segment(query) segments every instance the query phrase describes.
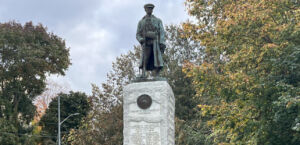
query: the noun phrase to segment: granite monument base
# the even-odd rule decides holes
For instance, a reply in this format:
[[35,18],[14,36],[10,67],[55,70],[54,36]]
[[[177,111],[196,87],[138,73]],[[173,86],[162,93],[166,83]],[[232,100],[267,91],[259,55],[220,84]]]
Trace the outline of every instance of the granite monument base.
[[123,103],[124,113],[124,128],[123,132],[124,138],[124,145],[175,145],[174,134],[175,136],[175,126],[174,122],[175,108],[175,101],[172,89],[166,81],[151,81],[147,82],[140,82],[132,83],[124,87],[124,93]]

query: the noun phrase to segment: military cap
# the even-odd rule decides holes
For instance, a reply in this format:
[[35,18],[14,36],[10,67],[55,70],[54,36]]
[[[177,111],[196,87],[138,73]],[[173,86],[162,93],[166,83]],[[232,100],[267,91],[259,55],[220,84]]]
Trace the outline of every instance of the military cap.
[[149,3],[147,4],[146,5],[145,3],[144,8],[149,7],[154,8],[155,6],[153,4]]

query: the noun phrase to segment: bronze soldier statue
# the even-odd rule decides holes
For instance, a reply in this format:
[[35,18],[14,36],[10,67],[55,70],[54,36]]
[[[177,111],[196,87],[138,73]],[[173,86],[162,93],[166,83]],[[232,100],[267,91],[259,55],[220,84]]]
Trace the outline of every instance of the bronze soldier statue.
[[148,71],[155,71],[155,77],[159,77],[159,73],[160,71],[163,67],[163,62],[162,55],[166,46],[165,43],[164,33],[164,28],[161,20],[153,15],[152,14],[154,8],[154,4],[145,4],[144,8],[147,14],[139,21],[136,36],[137,40],[139,41],[142,46],[142,54],[140,62],[139,68],[142,69],[142,73],[141,77],[145,79],[146,75],[145,72]]

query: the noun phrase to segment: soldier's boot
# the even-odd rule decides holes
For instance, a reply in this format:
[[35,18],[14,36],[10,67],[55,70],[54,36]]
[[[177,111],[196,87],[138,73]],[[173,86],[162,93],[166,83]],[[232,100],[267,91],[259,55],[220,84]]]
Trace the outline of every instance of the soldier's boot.
[[146,69],[144,64],[142,71],[142,76],[140,77],[145,78],[146,78],[146,72],[145,71]]
[[159,74],[160,70],[161,69],[157,68],[155,70],[155,78],[159,78],[160,77]]

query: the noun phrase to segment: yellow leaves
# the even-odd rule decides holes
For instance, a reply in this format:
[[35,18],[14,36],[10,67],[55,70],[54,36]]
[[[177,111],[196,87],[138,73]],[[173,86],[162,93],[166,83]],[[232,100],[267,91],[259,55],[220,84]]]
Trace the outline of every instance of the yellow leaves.
[[[297,27],[299,31],[300,26],[300,22],[296,24],[296,29]],[[300,18],[300,15],[299,16]]]
[[293,102],[288,102],[286,106],[286,108],[288,108],[292,106]]
[[188,77],[193,77],[194,76],[194,72],[192,71],[195,66],[191,63],[189,62],[185,62],[183,66],[182,70],[186,75]]
[[232,80],[236,79],[235,78],[235,75],[233,74],[229,74],[229,78]]
[[208,108],[210,108],[212,107],[208,105],[204,105],[200,104],[196,106],[198,107],[202,110],[204,110]]
[[238,89],[235,90],[236,94],[241,94],[242,91]]
[[212,70],[213,64],[211,63],[204,62],[200,65],[200,69],[204,71],[209,71],[211,68]]
[[209,126],[215,126],[217,122],[214,120],[210,120],[212,121],[208,121],[207,124]]
[[182,25],[184,30],[188,32],[191,32],[193,29],[193,25],[190,23],[183,23]]
[[278,45],[277,45],[273,43],[268,43],[264,45],[263,48],[278,48]]
[[[257,136],[262,134],[257,132],[261,127],[260,119],[265,117],[260,113],[270,111],[270,102],[262,102],[263,98],[272,93],[273,88],[266,85],[268,83],[272,84],[273,79],[269,82],[267,75],[275,74],[281,71],[276,70],[274,61],[281,59],[282,54],[289,53],[286,50],[296,43],[297,38],[300,28],[300,10],[295,10],[296,6],[291,4],[286,0],[245,0],[233,1],[229,0],[227,1],[217,1],[220,4],[218,8],[211,2],[211,9],[207,8],[205,12],[201,11],[198,16],[210,17],[214,24],[203,26],[199,29],[213,27],[209,30],[203,31],[197,29],[193,31],[200,31],[195,38],[201,40],[201,44],[205,46],[208,60],[200,65],[190,65],[186,72],[193,80],[194,87],[196,88],[197,97],[206,101],[197,106],[201,111],[201,115],[211,119],[207,123],[212,129],[214,134],[212,138],[222,136],[230,141],[243,140],[239,144],[257,143]],[[282,107],[291,108],[296,104],[292,101],[284,103]],[[268,109],[260,108],[262,106]],[[188,28],[193,29],[198,27]],[[274,98],[271,97],[266,100]]]
[[40,134],[41,130],[42,130],[42,126],[34,126],[33,130],[33,134]]
[[182,69],[185,74],[187,74],[187,77],[192,77],[199,73],[200,72],[205,73],[212,72],[213,66],[213,64],[211,63],[203,62],[200,66],[192,64],[193,63],[187,62],[185,63],[184,64],[183,69]]
[[289,26],[288,24],[284,24],[280,25],[276,25],[278,26],[274,29],[278,31],[283,31],[287,29]]
[[[212,127],[214,134],[212,134],[216,137],[220,136],[224,136],[229,139],[231,140],[235,140],[245,133],[245,129],[246,130],[248,131],[257,129],[258,127],[253,124],[254,120],[254,117],[257,116],[257,111],[254,106],[248,103],[246,103],[241,100],[237,100],[231,103],[223,101],[218,104],[212,105],[198,105],[198,107],[202,109],[201,110],[202,115],[211,116],[212,114],[213,118],[206,123],[211,127]],[[248,137],[251,138],[251,136]]]
[[196,106],[201,109],[201,114],[202,116],[206,116],[210,111],[212,107],[213,106],[199,104],[199,105]]

